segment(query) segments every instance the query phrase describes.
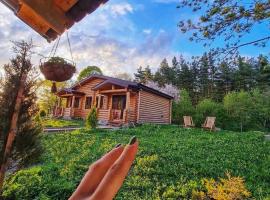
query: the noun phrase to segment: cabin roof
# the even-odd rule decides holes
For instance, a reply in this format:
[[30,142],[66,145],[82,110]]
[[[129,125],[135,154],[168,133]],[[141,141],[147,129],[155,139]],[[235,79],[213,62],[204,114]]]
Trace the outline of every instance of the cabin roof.
[[[80,87],[85,84],[94,79],[100,78],[98,79],[103,79],[104,81],[98,84],[94,87],[91,89],[96,90],[107,84],[112,84],[127,88],[138,90],[143,90],[163,97],[169,99],[173,99],[173,97],[169,95],[152,88],[149,87],[142,84],[131,81],[124,80],[107,76],[94,74],[76,83],[68,89],[70,89],[74,91],[76,91],[77,88]],[[60,90],[58,93],[58,95],[60,91],[61,92]]]

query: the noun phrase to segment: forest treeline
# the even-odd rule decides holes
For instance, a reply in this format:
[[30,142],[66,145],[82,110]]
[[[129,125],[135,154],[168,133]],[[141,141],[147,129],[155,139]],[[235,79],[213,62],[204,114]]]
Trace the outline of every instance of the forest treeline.
[[175,100],[173,104],[173,112],[172,118],[174,123],[182,123],[184,114],[192,116],[198,128],[203,123],[206,116],[216,116],[218,127],[229,130],[245,131],[252,130],[260,130],[264,131],[270,129],[270,68],[269,59],[265,56],[259,56],[255,58],[238,57],[235,62],[224,61],[220,62],[216,61],[210,53],[206,53],[199,57],[194,57],[190,60],[185,60],[182,56],[179,58],[174,57],[170,65],[166,59],[164,59],[155,73],[153,73],[148,65],[146,68],[139,67],[135,74],[135,81],[145,84],[149,82],[156,82],[161,88],[167,85],[173,85],[175,89],[180,91],[180,100]]
[[178,58],[174,57],[171,63],[164,59],[155,73],[154,74],[149,66],[145,68],[139,67],[134,75],[137,82],[146,83],[149,81],[156,81],[160,86],[164,86],[166,84],[171,84],[178,88],[187,90],[195,106],[201,100],[207,98],[211,99],[217,102],[222,102],[226,94],[233,91],[250,91],[256,88],[262,91],[268,90],[270,85],[270,68],[269,59],[265,56],[260,56],[256,58],[250,58],[240,57],[234,62],[224,61],[220,62],[215,60],[213,56],[209,53],[205,53],[200,57],[193,57],[192,59],[188,60],[181,56]]

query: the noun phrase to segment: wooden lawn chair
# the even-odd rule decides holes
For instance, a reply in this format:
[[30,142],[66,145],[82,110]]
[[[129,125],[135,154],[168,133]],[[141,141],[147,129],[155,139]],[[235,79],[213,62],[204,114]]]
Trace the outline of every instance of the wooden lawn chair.
[[195,125],[194,124],[191,116],[183,116],[184,122],[184,127],[187,128],[195,127]]
[[203,125],[202,123],[202,128],[207,130],[214,131],[215,131],[215,125],[216,117],[207,117],[204,123]]

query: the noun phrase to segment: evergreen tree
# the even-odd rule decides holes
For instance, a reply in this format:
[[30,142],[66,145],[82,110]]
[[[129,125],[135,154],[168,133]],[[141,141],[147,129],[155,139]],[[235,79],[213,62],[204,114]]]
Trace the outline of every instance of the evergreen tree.
[[258,86],[262,91],[266,91],[270,89],[270,64],[267,58],[267,57],[261,55],[258,57],[258,61],[257,64],[259,73],[258,74],[257,78]]
[[166,84],[170,84],[174,81],[172,81],[174,78],[174,73],[172,69],[169,65],[166,58],[161,62],[161,63],[159,68],[155,75],[155,76],[154,80],[159,83],[160,86],[164,86]]
[[145,84],[149,81],[153,80],[153,75],[151,70],[149,66],[147,66],[144,70],[141,66],[137,69],[137,73],[134,74],[135,78],[135,81],[139,83]]
[[208,98],[215,99],[216,95],[216,83],[217,79],[216,81],[217,69],[216,64],[214,60],[213,55],[210,53],[208,53],[208,57],[209,71],[209,78],[208,93],[208,95],[209,93]]
[[138,72],[134,73],[135,79],[136,82],[140,83],[144,83],[145,79],[144,81],[144,72],[141,65],[137,70],[137,71]]
[[153,75],[149,65],[145,68],[144,72],[144,76],[145,82],[148,82],[153,80]]
[[204,98],[208,98],[210,97],[209,82],[209,64],[208,57],[206,53],[204,53],[204,55],[200,58],[199,65],[199,74],[198,78],[200,97]]
[[242,57],[238,57],[237,68],[234,79],[235,79],[235,90],[240,91],[242,90],[246,91],[250,91],[256,84],[256,79],[254,76],[255,72],[250,64]]
[[232,92],[233,82],[233,70],[232,70],[227,62],[224,61],[220,63],[218,67],[218,70],[215,77],[216,81],[216,85],[215,100],[219,101],[220,102],[223,100],[224,96],[228,94],[231,90]]
[[179,62],[178,62],[176,57],[174,56],[172,60],[172,68],[171,68],[173,76],[172,75],[173,79],[172,78],[171,82],[173,85],[178,86],[179,83],[178,82],[179,79],[177,78],[179,74],[180,70],[179,66]]
[[192,81],[193,83],[192,78],[193,80],[192,75],[192,74],[189,68],[189,66],[187,62],[183,60],[181,60],[180,67],[180,72],[179,77],[181,80],[181,88],[187,90],[187,91],[191,91],[193,90],[192,85]]
[[10,167],[14,167],[15,163],[17,168],[19,168],[31,164],[31,162],[38,158],[42,149],[40,143],[39,133],[41,132],[41,126],[34,120],[38,112],[36,101],[37,100],[36,93],[36,87],[37,73],[30,60],[32,45],[32,43],[22,42],[15,42],[14,52],[17,54],[15,58],[11,59],[11,63],[4,66],[5,75],[4,80],[1,85],[0,94],[0,151],[0,163],[1,167],[0,176],[0,191],[3,184],[6,170]]
[[199,96],[200,92],[199,94],[199,84],[198,82],[199,70],[197,66],[198,64],[197,60],[193,59],[193,61],[191,63],[191,70],[190,68],[192,80],[191,84],[192,90],[191,92],[190,90],[190,95],[192,99],[193,104],[196,105],[199,101],[200,97]]

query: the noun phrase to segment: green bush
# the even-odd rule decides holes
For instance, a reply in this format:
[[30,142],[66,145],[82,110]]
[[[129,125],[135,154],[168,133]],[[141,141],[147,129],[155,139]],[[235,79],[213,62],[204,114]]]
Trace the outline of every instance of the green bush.
[[195,110],[193,106],[189,95],[187,91],[185,90],[181,90],[180,94],[180,98],[178,102],[173,102],[172,115],[172,122],[178,124],[182,124],[183,122],[183,116],[192,116],[195,112]]
[[224,128],[225,125],[227,120],[226,114],[222,104],[214,102],[213,100],[209,99],[205,99],[201,101],[200,101],[198,105],[196,107],[196,113],[195,118],[194,120],[197,127],[201,127],[201,126],[204,122],[207,116],[208,117],[216,117],[216,126],[223,128]]
[[87,117],[86,122],[86,128],[91,129],[96,129],[98,122],[97,111],[96,107],[93,107]]
[[252,112],[253,106],[252,99],[250,93],[242,91],[240,92],[232,92],[228,94],[224,97],[224,107],[232,120],[231,123],[231,127],[237,127],[237,130],[243,132],[241,131],[246,131],[250,129],[252,126],[253,121],[252,118]]

